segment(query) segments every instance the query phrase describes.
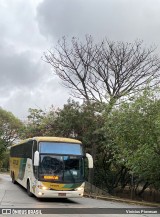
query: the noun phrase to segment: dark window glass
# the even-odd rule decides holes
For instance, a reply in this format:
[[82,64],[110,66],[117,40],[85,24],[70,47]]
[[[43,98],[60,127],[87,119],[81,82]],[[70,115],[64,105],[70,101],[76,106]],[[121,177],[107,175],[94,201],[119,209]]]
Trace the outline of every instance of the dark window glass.
[[11,157],[17,157],[24,158],[28,158],[32,159],[32,149],[33,141],[29,141],[29,142],[19,145],[11,147],[10,153]]

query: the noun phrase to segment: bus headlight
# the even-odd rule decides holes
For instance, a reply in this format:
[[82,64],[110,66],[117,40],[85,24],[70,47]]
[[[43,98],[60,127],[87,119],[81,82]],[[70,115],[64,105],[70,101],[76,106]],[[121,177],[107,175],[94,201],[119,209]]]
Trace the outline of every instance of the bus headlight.
[[42,193],[43,192],[38,192],[38,196],[39,194],[41,197]]
[[38,188],[44,190],[49,190],[49,188],[45,186],[39,185],[38,184]]
[[84,189],[84,187],[80,187],[82,186],[79,187],[74,190],[79,191],[83,191]]

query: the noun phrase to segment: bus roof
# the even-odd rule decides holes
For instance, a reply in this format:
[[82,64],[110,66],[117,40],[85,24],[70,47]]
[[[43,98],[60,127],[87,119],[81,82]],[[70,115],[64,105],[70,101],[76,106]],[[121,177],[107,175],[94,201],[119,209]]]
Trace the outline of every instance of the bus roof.
[[81,141],[75,139],[60,137],[32,137],[34,138],[30,138],[23,140],[19,143],[12,146],[11,147],[19,145],[29,141],[36,140],[38,142],[42,141],[49,142],[61,142],[76,143],[81,144]]
[[75,139],[60,137],[35,137],[31,139],[35,140],[39,142],[40,141],[48,141],[63,142],[78,143],[81,143],[81,141]]

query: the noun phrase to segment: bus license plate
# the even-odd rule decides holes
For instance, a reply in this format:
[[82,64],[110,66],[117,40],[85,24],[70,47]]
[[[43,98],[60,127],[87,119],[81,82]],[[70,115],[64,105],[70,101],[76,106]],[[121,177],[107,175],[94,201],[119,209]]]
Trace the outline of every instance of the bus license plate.
[[66,193],[58,193],[58,196],[66,196]]

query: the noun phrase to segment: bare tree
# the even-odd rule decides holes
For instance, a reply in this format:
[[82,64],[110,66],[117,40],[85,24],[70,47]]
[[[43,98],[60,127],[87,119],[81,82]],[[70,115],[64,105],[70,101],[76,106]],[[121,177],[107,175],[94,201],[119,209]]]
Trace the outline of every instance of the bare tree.
[[135,41],[134,43],[114,42],[105,39],[100,42],[102,43],[94,43],[92,36],[86,36],[85,42],[81,42],[76,38],[72,38],[71,44],[67,44],[65,37],[58,41],[58,46],[52,50],[50,50],[44,54],[44,60],[53,67],[54,71],[60,78],[64,86],[71,89],[71,94],[75,96],[75,97],[84,98],[88,101],[92,100],[95,101],[104,102],[112,100],[116,101],[122,97],[143,89],[146,85],[153,86],[159,82],[158,80],[160,65],[160,60],[158,56],[154,54],[156,48],[154,47],[147,48],[143,47],[143,41]]

